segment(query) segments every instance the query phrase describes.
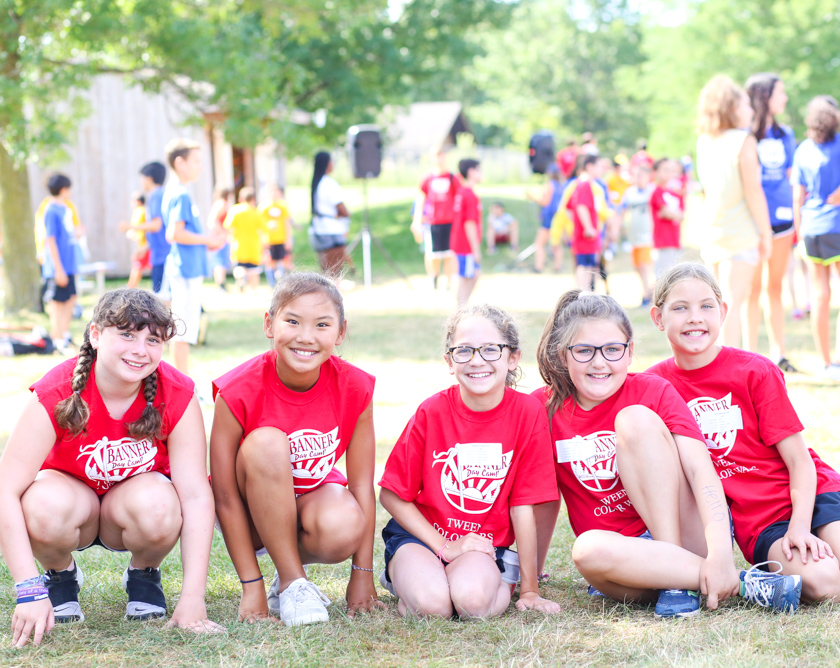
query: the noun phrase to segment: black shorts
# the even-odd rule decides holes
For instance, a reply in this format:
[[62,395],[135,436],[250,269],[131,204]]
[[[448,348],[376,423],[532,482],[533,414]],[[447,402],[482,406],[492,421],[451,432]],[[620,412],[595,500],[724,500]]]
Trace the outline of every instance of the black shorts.
[[827,266],[840,261],[840,234],[836,233],[825,234],[809,236],[804,236],[802,240],[807,258],[814,263]]
[[237,266],[246,269],[254,269],[258,268],[259,265],[255,264],[256,263],[244,262],[239,262],[238,261]]
[[[826,492],[816,495],[811,525],[811,530],[816,536],[816,529],[833,522],[840,521],[840,492]],[[771,524],[760,533],[756,541],[754,551],[754,563],[767,562],[769,550],[774,543],[784,537],[789,525],[789,519]],[[767,569],[762,567],[763,571]]]
[[450,251],[450,240],[452,223],[431,224],[429,230],[430,231],[431,247],[430,249],[427,244],[426,253],[445,253]]
[[128,550],[124,549],[121,550],[109,547],[102,542],[100,536],[97,535],[93,542],[88,545],[84,547],[78,548],[74,551],[80,552],[84,551],[92,547],[96,546],[101,547],[111,552],[118,553],[128,552]]
[[779,238],[793,234],[793,229],[794,225],[792,221],[785,221],[775,224],[771,225],[773,236],[775,238]]
[[281,261],[286,257],[287,253],[286,248],[284,244],[271,244],[269,247],[269,251],[271,259],[275,261]]
[[[382,537],[385,544],[384,557],[386,578],[388,582],[392,582],[388,569],[391,560],[399,548],[406,544],[414,543],[424,547],[434,554],[436,554],[432,549],[422,541],[407,531],[392,518],[382,530]],[[500,572],[504,574],[505,568],[502,558],[505,553],[509,548],[501,547],[496,547],[496,562]]]
[[74,274],[68,276],[68,284],[63,287],[57,285],[54,278],[46,278],[43,296],[44,302],[56,301],[54,302],[64,303],[68,301],[77,294]]

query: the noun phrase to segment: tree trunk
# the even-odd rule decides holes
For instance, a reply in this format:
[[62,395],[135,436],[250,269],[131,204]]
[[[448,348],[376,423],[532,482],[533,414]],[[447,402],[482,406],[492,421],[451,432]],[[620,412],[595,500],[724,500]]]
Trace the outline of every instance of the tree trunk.
[[0,141],[0,234],[2,234],[2,274],[5,310],[7,314],[17,313],[23,310],[38,310],[40,295],[40,271],[36,256],[33,215],[30,200],[30,185],[26,164],[16,165],[12,157],[8,153],[5,146]]

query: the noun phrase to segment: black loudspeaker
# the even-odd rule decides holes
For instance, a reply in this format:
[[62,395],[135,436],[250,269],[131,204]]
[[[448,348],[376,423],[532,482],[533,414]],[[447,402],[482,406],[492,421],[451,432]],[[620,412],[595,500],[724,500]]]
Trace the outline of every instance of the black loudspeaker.
[[379,177],[381,170],[382,144],[379,128],[374,125],[358,125],[350,128],[347,133],[347,145],[348,156],[353,172],[354,178],[368,178]]
[[543,130],[534,134],[531,138],[529,145],[529,156],[530,166],[533,173],[544,174],[550,164],[554,163],[555,157],[555,142],[553,133],[547,130]]

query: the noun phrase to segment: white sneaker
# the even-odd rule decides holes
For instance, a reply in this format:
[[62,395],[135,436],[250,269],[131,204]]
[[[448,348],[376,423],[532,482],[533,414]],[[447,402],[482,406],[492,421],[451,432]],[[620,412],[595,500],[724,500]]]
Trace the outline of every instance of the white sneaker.
[[295,579],[284,591],[279,592],[279,578],[276,573],[270,585],[268,596],[268,605],[270,612],[278,616],[287,626],[291,626],[321,622],[325,622],[329,620],[328,612],[325,606],[330,604],[330,600],[322,594],[315,584],[304,578]]
[[840,364],[832,363],[824,368],[821,374],[822,377],[833,381],[840,381]]

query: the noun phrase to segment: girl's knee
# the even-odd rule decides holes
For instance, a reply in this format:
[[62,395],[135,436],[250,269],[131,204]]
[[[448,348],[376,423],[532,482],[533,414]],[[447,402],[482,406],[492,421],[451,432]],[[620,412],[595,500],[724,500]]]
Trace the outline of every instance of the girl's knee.
[[572,550],[572,557],[576,567],[582,574],[603,575],[612,571],[620,555],[617,555],[613,541],[605,540],[607,532],[594,530],[585,532],[576,538]]
[[625,442],[639,435],[649,436],[657,431],[661,431],[664,427],[662,419],[651,409],[642,405],[632,405],[624,408],[616,415],[614,426],[618,442]]
[[499,613],[495,610],[498,593],[498,586],[492,587],[482,587],[474,585],[456,587],[450,586],[451,598],[452,603],[460,616],[470,618],[488,618]]
[[432,617],[449,618],[453,613],[453,606],[448,589],[433,588],[429,587],[416,592],[410,603],[403,599],[407,613],[421,617]]
[[[802,600],[809,603],[820,602],[832,600],[840,602],[840,568],[838,568],[837,559],[820,561],[817,568],[806,569],[802,576]],[[817,564],[810,564],[816,567]]]
[[289,470],[289,443],[287,435],[281,430],[271,427],[261,427],[250,432],[243,441],[239,450],[239,456],[251,472],[261,472],[270,473],[276,469]]
[[60,486],[35,483],[27,490],[21,499],[21,503],[25,521],[31,540],[43,544],[47,544],[64,540],[71,540],[79,529],[78,522],[73,521],[73,517],[78,511],[76,503],[72,496],[65,494]]
[[126,508],[129,521],[133,526],[123,527],[127,530],[136,532],[143,542],[153,545],[162,545],[173,543],[180,534],[182,519],[180,504],[178,498],[173,489],[164,488],[160,493],[137,495],[128,500],[130,507]]
[[314,512],[301,517],[302,528],[308,539],[317,543],[317,552],[325,563],[334,563],[345,559],[356,552],[364,536],[366,525],[366,519],[359,505],[353,499],[349,499],[339,507],[326,508],[320,507]]

